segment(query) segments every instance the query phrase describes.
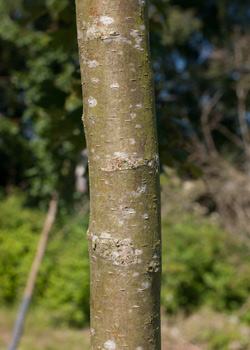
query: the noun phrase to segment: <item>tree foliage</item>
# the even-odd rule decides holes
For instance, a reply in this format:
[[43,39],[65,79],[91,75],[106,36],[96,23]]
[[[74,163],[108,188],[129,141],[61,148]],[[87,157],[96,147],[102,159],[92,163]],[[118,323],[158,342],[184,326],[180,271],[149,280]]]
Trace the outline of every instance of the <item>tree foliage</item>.
[[[41,1],[25,0],[11,1],[3,0],[0,5],[1,20],[0,27],[1,63],[0,70],[1,112],[0,140],[1,172],[0,185],[7,191],[14,185],[24,188],[29,197],[38,202],[48,196],[53,188],[57,188],[62,194],[62,198],[67,200],[77,197],[74,187],[74,171],[80,152],[84,147],[83,129],[80,118],[82,113],[79,64],[77,50],[74,0],[54,0]],[[149,10],[151,49],[154,69],[161,162],[173,166],[178,165],[179,170],[193,176],[199,175],[196,163],[188,160],[190,137],[194,131],[204,144],[208,148],[202,129],[201,118],[205,105],[217,91],[221,91],[221,96],[210,116],[210,130],[215,146],[224,157],[245,171],[248,155],[249,141],[244,138],[244,128],[240,123],[239,92],[243,90],[245,98],[240,100],[244,105],[248,117],[248,108],[249,52],[248,48],[249,26],[249,1],[232,1],[226,0],[212,1],[151,0]]]
[[49,195],[52,189],[56,189],[61,193],[63,198],[69,198],[74,190],[74,169],[80,150],[84,147],[83,130],[80,119],[82,107],[81,103],[80,78],[77,52],[74,5],[72,1],[19,1],[18,4],[5,1],[1,3],[2,18],[0,30],[3,61],[1,65],[1,88],[3,96],[1,107],[1,157],[6,161],[2,163],[1,180],[1,186],[17,185],[26,190],[30,197],[37,200],[41,200]]

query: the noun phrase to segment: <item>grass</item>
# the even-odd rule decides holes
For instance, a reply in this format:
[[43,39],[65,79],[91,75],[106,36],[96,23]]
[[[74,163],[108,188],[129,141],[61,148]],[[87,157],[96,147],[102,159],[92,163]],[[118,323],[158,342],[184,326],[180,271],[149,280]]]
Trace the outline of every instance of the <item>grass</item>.
[[[222,313],[217,313],[207,308],[199,311],[187,317],[180,313],[176,316],[171,318],[162,317],[162,350],[250,350],[250,329],[235,317],[230,317]],[[18,350],[66,350],[70,349],[79,350],[89,350],[89,328],[73,329],[65,327],[58,327],[52,326],[49,312],[43,310],[38,308],[31,308],[27,318],[22,338]],[[6,350],[10,338],[15,316],[15,309],[0,308],[0,350]]]
[[[27,317],[23,334],[18,350],[67,350],[71,349],[78,350],[89,350],[89,329],[72,329],[64,327],[57,328],[51,325],[49,312],[39,309],[31,309]],[[14,309],[0,309],[0,349],[5,350],[10,338],[12,329],[16,315]]]

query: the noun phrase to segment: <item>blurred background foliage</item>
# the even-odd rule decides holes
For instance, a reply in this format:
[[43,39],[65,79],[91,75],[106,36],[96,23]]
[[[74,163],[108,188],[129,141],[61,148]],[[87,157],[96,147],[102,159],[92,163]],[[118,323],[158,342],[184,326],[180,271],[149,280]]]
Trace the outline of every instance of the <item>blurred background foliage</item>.
[[[162,305],[169,314],[174,314],[181,310],[188,314],[205,305],[210,306],[215,310],[229,312],[238,311],[248,297],[250,290],[250,280],[246,277],[250,275],[249,250],[237,240],[234,236],[230,236],[208,219],[199,214],[194,214],[191,210],[179,216],[179,221],[163,219],[163,265],[162,288]],[[78,218],[67,233],[61,233],[65,222],[72,220],[72,216],[57,220],[57,224],[53,230],[48,248],[42,264],[36,285],[34,300],[35,304],[54,311],[52,319],[56,325],[62,323],[78,327],[87,324],[89,319],[89,276],[88,253],[86,236],[88,220],[88,215]],[[2,228],[0,233],[1,253],[0,278],[1,282],[0,301],[2,305],[11,305],[21,298],[31,264],[34,256],[45,215],[35,209],[24,208],[24,195],[15,194],[2,201],[0,205],[0,220]],[[180,213],[177,201],[171,204],[171,208]],[[242,319],[250,322],[250,314],[248,309]],[[13,218],[13,209],[15,213]]]
[[[202,173],[205,153],[208,162],[215,151],[224,159],[244,173],[249,173],[250,142],[248,132],[249,116],[248,107],[249,56],[248,41],[249,31],[250,1],[209,0],[211,1],[151,0],[149,8],[150,32],[153,68],[155,72],[155,87],[161,163],[177,168],[180,174],[186,176],[198,176]],[[82,110],[80,74],[77,47],[75,21],[75,9],[73,0],[7,0],[1,0],[0,5],[0,43],[1,47],[0,84],[0,116],[1,120],[0,139],[0,185],[6,193],[14,186],[24,189],[28,199],[39,205],[50,196],[51,191],[56,189],[61,195],[61,201],[75,200],[80,196],[74,189],[74,174],[81,150],[85,147],[81,117]],[[198,154],[193,151],[204,147]]]
[[[171,316],[183,312],[187,315],[208,306],[216,312],[233,314],[241,322],[250,323],[249,241],[250,237],[250,188],[249,184],[250,168],[250,94],[250,0],[150,0],[149,5],[149,16],[152,62],[155,75],[155,92],[160,153],[162,167],[163,271],[162,306]],[[82,110],[81,87],[75,24],[75,6],[73,0],[0,0],[0,7],[0,218],[0,304],[11,306],[20,300],[42,227],[51,193],[56,190],[60,195],[59,213],[37,281],[34,303],[51,310],[54,323],[79,327],[88,323],[89,291],[87,242],[84,236],[87,229],[88,215],[78,218],[80,210],[88,199],[87,186],[85,143],[81,118]],[[224,336],[208,330],[202,339],[210,339],[209,349],[233,349],[230,344],[238,340],[238,350],[248,349],[249,343],[240,340],[237,334],[227,343]],[[63,234],[65,226],[71,224],[70,230]],[[79,178],[84,176],[84,182],[80,187]]]

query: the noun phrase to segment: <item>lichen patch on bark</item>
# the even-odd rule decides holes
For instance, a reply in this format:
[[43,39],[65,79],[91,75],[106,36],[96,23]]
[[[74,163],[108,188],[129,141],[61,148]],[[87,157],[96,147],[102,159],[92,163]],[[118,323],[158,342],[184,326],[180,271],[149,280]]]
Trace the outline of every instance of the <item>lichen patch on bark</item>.
[[114,350],[116,349],[116,345],[114,341],[110,340],[108,340],[104,345],[105,349],[110,350]]
[[105,162],[104,166],[100,169],[103,171],[108,171],[106,172],[113,171],[120,171],[124,170],[135,169],[142,166],[146,166],[150,167],[158,172],[159,170],[159,162],[157,156],[154,158],[150,159],[150,160],[137,157],[132,155],[133,156],[128,156],[113,158],[108,158]]
[[154,254],[152,260],[150,262],[148,267],[147,268],[147,272],[149,273],[153,273],[151,272],[157,273],[160,269],[160,260],[158,255],[156,254]]
[[133,265],[141,263],[140,255],[142,254],[142,250],[136,249],[129,239],[125,239],[121,240],[117,239],[111,239],[107,234],[106,238],[100,238],[105,236],[101,235],[100,237],[93,235],[88,235],[92,242],[92,247],[94,254],[111,262],[117,266],[126,266]]

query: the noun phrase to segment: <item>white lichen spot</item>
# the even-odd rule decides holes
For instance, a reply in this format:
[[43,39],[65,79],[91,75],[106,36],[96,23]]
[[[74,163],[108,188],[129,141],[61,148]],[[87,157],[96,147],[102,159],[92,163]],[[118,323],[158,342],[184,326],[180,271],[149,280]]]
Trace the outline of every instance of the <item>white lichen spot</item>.
[[136,213],[136,211],[132,208],[124,208],[122,207],[120,208],[122,212],[124,218],[126,219],[130,218],[130,217],[135,215]]
[[147,186],[145,185],[141,187],[136,188],[138,189],[137,190],[132,192],[132,195],[137,198],[138,197],[142,195],[142,194],[146,192],[146,190]]
[[110,340],[108,340],[108,341],[104,343],[104,345],[105,349],[110,350],[114,350],[116,349],[116,345],[114,341]]
[[77,33],[78,35],[78,39],[82,39],[83,38],[83,34],[82,30],[78,29]]
[[104,233],[101,233],[100,238],[105,239],[110,239],[111,237],[112,236],[108,233],[106,232],[102,232]]
[[156,154],[155,159],[157,168],[156,169],[156,173],[159,173],[160,162],[159,158],[159,154]]
[[87,33],[86,31],[87,38],[90,38],[91,36],[95,36],[96,31],[96,27],[94,24],[92,27],[88,28]]
[[127,39],[123,37],[119,37],[115,40],[119,41],[124,42],[130,45],[132,44],[132,41]]
[[110,17],[106,16],[102,16],[101,15],[100,20],[104,25],[109,25],[113,23],[114,21],[114,19]]
[[129,313],[133,312],[132,311],[132,309],[129,309]]
[[115,251],[111,253],[111,256],[114,258],[118,258],[119,257],[119,253]]
[[98,83],[99,81],[99,79],[97,78],[91,78],[91,82],[94,83]]
[[136,249],[135,252],[136,255],[140,255],[144,252],[142,250]]
[[148,213],[146,213],[142,215],[143,219],[148,220],[149,218],[149,217]]
[[131,113],[133,114],[130,114],[132,119],[136,118],[137,114],[135,113]]
[[131,275],[134,277],[140,276],[139,275],[139,273],[137,272],[135,272]]
[[90,60],[86,58],[82,53],[81,55],[82,63],[84,64],[88,64],[89,68],[94,68],[100,65],[99,64],[96,60]]
[[120,220],[118,222],[118,226],[121,227],[124,225],[124,221]]
[[134,68],[129,69],[134,72],[136,72],[136,69]]
[[109,183],[109,181],[107,180],[105,180],[105,184],[108,185]]
[[129,139],[131,145],[135,144],[137,142],[133,139]]
[[141,287],[145,289],[146,289],[150,288],[151,284],[151,283],[147,281],[142,283],[141,282]]
[[95,152],[94,149],[91,149],[91,153],[94,153]]
[[125,157],[128,155],[124,152],[114,152],[114,155],[118,157]]
[[138,350],[143,350],[142,346],[139,346],[135,349]]
[[142,49],[140,45],[135,45],[134,47],[139,50],[142,51],[144,51],[143,47]]
[[131,36],[136,37],[138,36],[139,32],[140,31],[132,29],[130,33]]
[[142,42],[142,38],[138,30],[136,30],[132,29],[130,33],[130,35],[134,37],[135,39],[135,41],[136,45],[134,46],[136,49],[143,50],[143,48],[141,46]]
[[89,67],[90,68],[94,68],[99,66],[99,63],[95,60],[88,60],[87,63]]
[[133,308],[139,308],[141,306],[137,305],[134,305]]
[[135,128],[137,129],[143,127],[139,124],[136,124]]
[[136,105],[136,108],[141,109],[143,107],[141,103],[140,103]]
[[92,336],[95,335],[95,329],[91,328],[90,332]]
[[89,107],[93,108],[94,107],[97,105],[97,100],[91,96],[90,97],[88,100]]
[[120,86],[119,83],[113,83],[109,86],[113,89],[119,89]]
[[153,259],[157,259],[158,258],[157,254],[154,254],[153,257]]
[[143,7],[147,6],[146,5],[146,0],[139,0],[139,5]]
[[143,50],[140,45],[141,45],[142,41],[142,38],[139,36],[138,35],[135,39],[137,45],[134,46],[138,49],[142,49]]
[[144,31],[146,29],[145,25],[140,25],[140,29]]

